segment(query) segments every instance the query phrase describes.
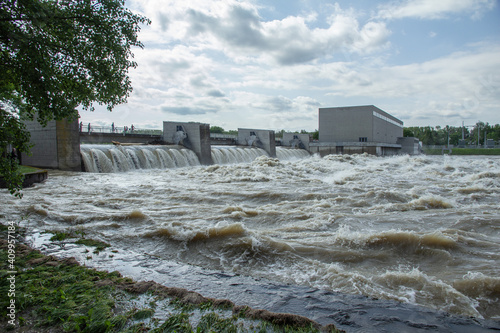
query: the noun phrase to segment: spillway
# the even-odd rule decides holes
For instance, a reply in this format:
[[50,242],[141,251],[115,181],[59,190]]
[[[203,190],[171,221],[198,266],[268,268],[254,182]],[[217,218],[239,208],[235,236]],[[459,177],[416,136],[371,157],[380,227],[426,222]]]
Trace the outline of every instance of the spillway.
[[[80,150],[86,172],[105,173],[124,172],[141,169],[162,169],[195,166],[200,165],[199,159],[193,151],[179,146],[143,145],[130,146],[112,145],[81,145]],[[249,163],[259,156],[268,156],[265,150],[259,148],[255,148],[231,146],[216,146],[211,148],[211,155],[214,164],[226,164]],[[299,149],[291,149],[276,147],[277,159],[284,160],[303,158],[310,156],[307,151]]]

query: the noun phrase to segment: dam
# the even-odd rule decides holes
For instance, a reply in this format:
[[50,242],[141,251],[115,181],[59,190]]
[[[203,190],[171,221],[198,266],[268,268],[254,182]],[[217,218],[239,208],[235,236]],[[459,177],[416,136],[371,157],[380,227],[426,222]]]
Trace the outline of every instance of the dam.
[[[166,169],[201,165],[200,161],[193,151],[182,146],[176,145],[171,146],[159,145],[145,145],[123,146],[85,144],[80,146],[82,161],[85,170],[82,171],[103,173],[124,172],[142,169]],[[216,146],[211,148],[211,157],[214,163],[219,165],[241,163],[249,163],[261,156],[268,156],[265,150],[258,148],[251,148],[235,146]],[[277,149],[277,159],[284,160],[307,157],[310,154],[304,150],[296,150],[279,147]]]
[[[413,155],[421,154],[420,143],[417,138],[403,137],[403,122],[373,105],[366,106],[323,108],[319,108],[319,140],[313,141],[310,134],[284,133],[283,138],[277,141],[274,130],[247,128],[238,128],[237,135],[219,136],[212,136],[209,123],[164,121],[162,134],[142,134],[133,127],[129,130],[124,127],[122,132],[118,131],[112,123],[112,133],[92,133],[90,123],[85,133],[82,123],[78,124],[78,120],[50,121],[46,127],[42,127],[36,120],[24,122],[30,132],[34,147],[30,156],[23,154],[22,159],[25,164],[37,167],[76,171],[107,172],[117,172],[138,169],[181,167],[191,165],[205,165],[250,162],[260,155],[281,159],[308,156],[316,153],[322,157],[332,154],[361,154],[366,153],[378,156],[389,156],[402,154]],[[82,142],[95,144],[112,143],[127,144],[127,148],[91,147],[81,147]],[[155,147],[130,148],[132,143],[154,143]],[[231,150],[225,145],[232,145]]]
[[71,121],[66,120],[49,122],[48,126],[42,127],[36,120],[27,122],[27,127],[31,134],[31,140],[34,145],[31,155],[22,155],[23,163],[36,167],[72,171],[82,171],[102,173],[124,172],[142,169],[163,169],[216,164],[248,163],[262,155],[282,160],[310,156],[308,150],[292,147],[276,147],[274,131],[258,129],[238,129],[238,136],[230,137],[211,137],[209,124],[190,122],[163,122],[163,135],[142,135],[138,133],[116,133],[113,127],[113,133],[95,133],[82,131],[82,124],[78,125],[77,120]]

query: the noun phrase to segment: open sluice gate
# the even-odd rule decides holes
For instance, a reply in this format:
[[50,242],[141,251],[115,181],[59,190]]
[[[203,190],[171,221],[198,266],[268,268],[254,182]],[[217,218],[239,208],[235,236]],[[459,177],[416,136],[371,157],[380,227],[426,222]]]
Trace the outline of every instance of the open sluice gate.
[[[140,169],[159,169],[174,168],[200,165],[199,159],[192,150],[174,146],[148,145],[127,146],[95,145],[81,145],[80,149],[85,171],[97,173],[104,173],[123,172]],[[214,164],[224,164],[249,163],[259,156],[268,156],[265,150],[258,148],[237,147],[233,146],[230,147],[225,146],[221,147],[212,147],[211,150],[212,159]],[[278,159],[283,160],[307,157],[310,153],[301,149],[288,149],[279,147],[276,151]]]

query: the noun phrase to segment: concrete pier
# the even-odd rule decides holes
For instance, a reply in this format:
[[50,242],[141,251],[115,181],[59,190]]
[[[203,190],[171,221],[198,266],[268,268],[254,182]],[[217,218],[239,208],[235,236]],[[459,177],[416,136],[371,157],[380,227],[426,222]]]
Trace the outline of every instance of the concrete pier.
[[179,145],[183,146],[194,151],[202,165],[209,165],[213,164],[211,154],[210,131],[210,125],[201,123],[189,122],[190,123],[163,121],[163,140],[168,143]]
[[286,133],[283,133],[282,145],[287,147],[304,149],[309,151],[309,146],[311,139],[311,138],[310,134],[287,133]]
[[268,153],[270,157],[276,157],[276,149],[275,132],[272,130],[248,129],[238,128],[238,145],[256,147],[264,149]]

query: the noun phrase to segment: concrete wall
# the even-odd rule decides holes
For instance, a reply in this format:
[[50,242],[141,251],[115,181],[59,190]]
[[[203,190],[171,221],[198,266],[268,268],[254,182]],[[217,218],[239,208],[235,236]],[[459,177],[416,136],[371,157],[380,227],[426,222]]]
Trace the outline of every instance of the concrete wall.
[[378,156],[389,156],[398,154],[401,150],[401,145],[397,144],[354,142],[315,142],[310,144],[309,152],[313,154],[320,154],[321,157],[331,154],[361,154],[366,153]]
[[398,138],[403,137],[403,122],[394,117],[387,113],[375,107],[372,111],[373,119],[373,133],[372,137],[374,142],[379,142],[395,144],[398,140]]
[[22,164],[44,168],[52,168],[73,171],[81,171],[80,139],[79,134],[78,119],[71,121],[64,120],[58,121],[50,121],[46,127],[42,127],[36,120],[32,121],[25,121],[26,126],[31,134],[31,143],[35,145],[31,150],[31,156],[24,154],[22,156]]
[[63,120],[61,121],[56,121],[57,152],[58,156],[58,169],[63,170],[78,171],[82,171],[81,164],[82,164],[80,150],[80,141],[78,120],[72,121]]
[[211,155],[210,132],[210,125],[206,124],[191,122],[187,123],[179,122],[165,122],[163,124],[163,140],[169,143],[182,145],[189,149],[193,150],[198,157],[201,164],[205,165],[209,165],[213,164]]
[[399,139],[398,137],[398,142],[401,146],[401,154],[417,155],[420,154],[420,143],[419,139],[412,137],[400,137]]
[[270,157],[276,157],[276,147],[275,132],[271,130],[247,129],[238,128],[238,145],[258,147],[264,149],[268,153]]
[[332,108],[319,108],[319,142],[332,142],[341,141],[358,142],[360,137],[367,137],[368,141],[373,141],[372,134],[372,109],[365,107],[336,107]]
[[309,134],[287,133],[283,133],[282,145],[288,147],[299,148],[309,150],[309,144],[311,140],[311,136]]
[[341,107],[323,108],[319,108],[319,142],[360,142],[360,138],[366,138],[366,142],[389,143],[393,144],[397,143],[397,138],[403,136],[403,122],[380,109],[372,105],[364,106]]
[[112,143],[112,141],[123,143],[148,143],[157,140],[163,140],[163,136],[159,135],[134,134],[128,133],[126,135],[117,133],[108,133],[90,132],[92,133],[84,132],[80,132],[80,142],[83,144],[93,144]]

